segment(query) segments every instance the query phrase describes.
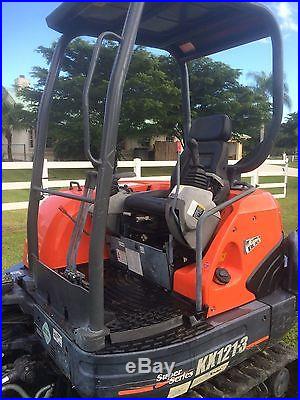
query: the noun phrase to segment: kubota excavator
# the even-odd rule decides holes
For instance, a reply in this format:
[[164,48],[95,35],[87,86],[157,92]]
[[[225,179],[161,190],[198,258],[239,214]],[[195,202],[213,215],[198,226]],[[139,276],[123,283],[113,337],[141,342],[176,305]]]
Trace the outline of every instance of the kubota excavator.
[[[281,123],[283,103],[283,68],[281,34],[273,15],[264,6],[246,2],[134,3],[68,3],[61,5],[47,17],[48,26],[62,34],[55,49],[39,109],[27,224],[27,239],[22,262],[9,268],[3,276],[3,394],[42,397],[239,397],[282,397],[287,395],[289,376],[297,358],[296,352],[278,341],[295,323],[297,312],[297,232],[284,237],[279,205],[271,194],[241,181],[241,174],[256,169],[268,156]],[[127,178],[121,179],[114,167],[123,87],[135,44],[166,50],[177,60],[181,77],[184,136],[184,149],[169,181]],[[273,114],[264,139],[253,152],[233,165],[228,165],[228,143],[232,133],[228,115],[200,116],[191,121],[188,67],[189,61],[267,37],[271,37],[273,56]],[[78,36],[97,37],[83,91],[84,151],[95,169],[87,174],[84,187],[71,183],[69,189],[58,191],[42,187],[42,174],[51,96],[62,59],[69,43]],[[108,86],[99,159],[91,153],[89,127],[89,92],[103,42],[106,38],[119,43]]]

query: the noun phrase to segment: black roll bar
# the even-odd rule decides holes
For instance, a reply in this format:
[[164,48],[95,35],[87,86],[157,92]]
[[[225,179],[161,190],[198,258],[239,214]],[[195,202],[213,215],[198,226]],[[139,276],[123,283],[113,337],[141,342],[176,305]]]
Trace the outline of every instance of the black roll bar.
[[36,132],[37,139],[34,154],[30,193],[28,210],[27,223],[28,257],[28,264],[35,280],[35,259],[38,259],[38,215],[39,203],[41,199],[40,190],[35,190],[38,188],[40,189],[42,185],[42,176],[48,129],[49,115],[49,111],[54,85],[59,72],[61,63],[67,46],[74,37],[66,34],[61,36],[56,46],[54,51],[45,86],[41,99],[38,112]]
[[101,49],[103,45],[103,40],[110,37],[114,40],[121,42],[123,38],[115,33],[113,32],[102,32],[99,36],[94,47],[92,57],[89,68],[83,91],[82,101],[83,113],[84,139],[84,150],[86,158],[90,160],[94,167],[99,166],[101,161],[96,159],[91,155],[90,144],[90,139],[89,116],[89,94],[90,88],[95,70],[98,60]]
[[[38,259],[38,212],[41,193],[47,193],[82,201],[94,203],[93,222],[91,236],[89,260],[89,279],[90,283],[89,292],[90,301],[89,318],[89,326],[78,332],[76,341],[80,343],[82,348],[93,351],[104,346],[107,332],[104,326],[104,289],[103,262],[106,222],[109,197],[113,174],[118,127],[123,89],[134,47],[138,28],[144,6],[144,2],[133,2],[129,6],[121,37],[113,33],[108,33],[115,38],[122,39],[114,62],[108,87],[103,128],[100,159],[95,160],[98,170],[96,197],[94,201],[83,196],[76,196],[42,188],[42,175],[48,128],[50,103],[54,86],[66,48],[75,35],[69,34],[62,35],[55,48],[50,66],[44,91],[39,106],[37,129],[37,139],[34,156],[27,224],[28,250],[29,267],[32,273],[35,282],[35,259]],[[98,46],[94,51],[92,64],[88,78],[91,83],[94,68],[96,64],[102,41],[109,34],[105,31],[105,35],[100,35]],[[86,138],[86,149],[90,150],[88,131]],[[87,80],[85,95],[88,95],[89,80]],[[88,111],[88,100],[86,104]]]
[[190,97],[189,76],[187,62],[183,62],[179,61],[180,72],[181,76],[181,95],[182,103],[183,121],[184,143],[185,147],[187,144],[188,136],[191,126],[191,112]]
[[283,110],[283,54],[281,33],[277,22],[271,12],[264,6],[260,5],[261,12],[266,14],[265,15],[270,31],[269,37],[271,38],[272,46],[272,79],[273,91],[272,95],[273,99],[273,109],[271,122],[267,128],[267,132],[263,141],[257,145],[255,149],[246,157],[244,157],[234,165],[228,167],[228,171],[231,179],[239,178],[241,174],[251,171],[259,167],[267,158],[271,151],[274,140],[279,131],[281,123]]
[[104,290],[103,261],[105,241],[107,214],[114,167],[116,147],[118,131],[118,125],[124,84],[135,43],[137,32],[145,3],[141,2],[130,3],[122,34],[122,38],[112,70],[107,93],[107,97],[103,127],[103,131],[96,189],[96,195],[94,207],[89,256],[89,280],[90,284],[89,288],[90,304],[89,312],[90,330],[99,332],[103,331],[104,325]]

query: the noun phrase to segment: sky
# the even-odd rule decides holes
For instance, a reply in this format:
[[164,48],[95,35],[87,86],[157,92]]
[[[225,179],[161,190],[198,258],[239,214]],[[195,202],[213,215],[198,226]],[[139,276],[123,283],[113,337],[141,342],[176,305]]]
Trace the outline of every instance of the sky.
[[[45,62],[40,54],[34,51],[39,45],[48,46],[59,37],[58,33],[48,28],[45,19],[61,2],[2,2],[2,83],[11,93],[14,79],[20,75],[25,75],[30,81],[30,73],[33,66],[46,66]],[[298,4],[294,2],[269,2],[264,4],[272,10],[280,25],[283,39],[284,57],[284,69],[292,103],[291,111],[285,108],[284,114],[298,110]],[[211,57],[215,60],[224,62],[234,68],[242,70],[241,83],[250,85],[254,83],[248,73],[264,71],[271,72],[271,46],[269,38],[219,53]]]

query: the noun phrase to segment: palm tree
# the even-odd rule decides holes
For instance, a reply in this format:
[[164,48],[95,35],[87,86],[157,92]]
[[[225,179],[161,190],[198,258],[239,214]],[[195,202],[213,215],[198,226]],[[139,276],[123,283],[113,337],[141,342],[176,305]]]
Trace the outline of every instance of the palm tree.
[[13,131],[19,129],[28,127],[28,123],[26,120],[26,113],[27,113],[24,109],[22,104],[18,103],[13,104],[7,101],[2,101],[2,127],[5,137],[7,140],[7,147],[8,161],[13,161],[12,148],[12,139]]
[[[247,74],[247,76],[253,79],[255,84],[254,87],[257,91],[260,94],[265,96],[266,98],[271,99],[272,97],[272,74],[267,74],[266,72],[262,71],[260,72],[251,72]],[[287,83],[284,79],[283,88],[283,103],[290,111],[292,103],[289,94],[289,88]]]
[[[258,94],[264,96],[267,100],[271,100],[273,91],[272,78],[272,73],[268,74],[263,71],[259,72],[251,72],[246,75],[254,80],[254,88]],[[287,82],[284,79],[283,86],[283,104],[290,110],[292,105],[292,101],[289,95],[289,90]],[[264,122],[261,127],[260,136],[260,141],[264,140],[265,128]]]

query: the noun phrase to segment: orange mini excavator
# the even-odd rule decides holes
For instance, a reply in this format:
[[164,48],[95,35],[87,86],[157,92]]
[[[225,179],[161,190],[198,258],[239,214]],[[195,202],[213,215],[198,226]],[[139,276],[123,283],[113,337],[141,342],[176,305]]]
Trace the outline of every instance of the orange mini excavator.
[[[36,397],[174,397],[181,396],[198,397],[285,396],[297,354],[278,340],[293,326],[297,312],[297,232],[284,237],[279,205],[271,194],[241,181],[241,174],[256,169],[268,156],[281,123],[283,99],[283,75],[281,35],[277,23],[268,8],[252,3],[179,2],[151,3],[68,3],[61,4],[47,19],[48,26],[62,33],[54,52],[38,114],[37,133],[28,211],[27,238],[23,262],[11,267],[3,277],[3,390],[5,395],[14,391],[24,398],[29,393]],[[118,175],[114,168],[119,119],[123,88],[135,44],[167,50],[178,62],[182,85],[182,105],[184,125],[184,147],[170,180],[135,179]],[[228,142],[232,135],[230,118],[226,115],[200,116],[191,121],[188,68],[188,61],[266,37],[271,37],[273,54],[273,115],[265,138],[251,154],[232,165],[228,165]],[[84,187],[72,182],[69,189],[59,191],[42,188],[42,175],[51,95],[64,53],[71,40],[80,35],[97,37],[83,92],[83,110],[85,154],[95,168],[87,174]],[[89,91],[105,38],[119,42],[107,90],[100,156],[96,159],[90,150],[89,117]]]

